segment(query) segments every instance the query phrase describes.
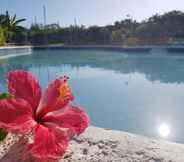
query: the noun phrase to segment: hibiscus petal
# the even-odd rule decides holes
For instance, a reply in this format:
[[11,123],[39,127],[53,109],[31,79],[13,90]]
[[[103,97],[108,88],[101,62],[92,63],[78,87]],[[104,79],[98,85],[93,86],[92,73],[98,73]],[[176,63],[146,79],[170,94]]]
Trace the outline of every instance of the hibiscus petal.
[[73,133],[78,135],[80,134],[88,127],[89,123],[89,119],[86,113],[79,108],[77,107],[71,106],[71,107],[67,109],[67,111],[61,114],[55,115],[51,114],[50,116],[49,114],[45,116],[42,120],[47,123],[48,122],[56,124],[62,128],[69,128]]
[[49,159],[60,159],[64,154],[68,146],[68,141],[66,137],[60,132],[53,129],[53,130],[50,129],[42,125],[38,125],[35,131],[34,143],[30,145],[30,150],[33,156],[44,161],[46,161]]
[[0,127],[3,128],[4,128],[13,133],[17,133],[24,134],[30,131],[36,124],[36,123],[33,118],[33,114],[32,109],[29,103],[26,101],[22,99],[2,99],[4,100],[0,100]]
[[55,111],[61,109],[63,109],[69,102],[73,100],[73,96],[70,89],[68,84],[67,81],[68,78],[66,77],[62,77],[64,78],[57,79],[50,83],[48,87],[42,97],[41,100],[39,107],[37,111],[37,116],[40,118],[49,112]]
[[33,76],[32,74],[22,70],[17,70],[15,71],[9,72],[8,77],[8,86],[9,92],[15,96],[15,98],[22,98],[29,102],[33,109],[35,111],[38,106],[41,96],[41,90],[40,86],[38,82]]

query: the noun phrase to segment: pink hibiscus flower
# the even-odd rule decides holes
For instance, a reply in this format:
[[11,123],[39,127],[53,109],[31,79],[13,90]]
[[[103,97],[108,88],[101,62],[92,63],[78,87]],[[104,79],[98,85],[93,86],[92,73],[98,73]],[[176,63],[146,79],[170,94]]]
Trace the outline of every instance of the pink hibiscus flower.
[[75,135],[79,135],[81,133],[86,129],[89,124],[89,119],[87,115],[79,108],[71,105],[71,101],[73,100],[73,96],[67,82],[68,78],[66,77],[61,78],[57,79],[49,84],[42,96],[41,93],[41,89],[39,84],[37,80],[29,73],[25,71],[21,70],[16,70],[8,74],[8,90],[10,94],[14,96],[13,98],[0,100],[0,127],[4,128],[13,133],[21,134],[25,135],[30,133],[34,135],[33,143],[29,144],[29,151],[33,157],[47,161],[48,159],[52,159],[56,160],[62,158],[67,148],[69,140]]

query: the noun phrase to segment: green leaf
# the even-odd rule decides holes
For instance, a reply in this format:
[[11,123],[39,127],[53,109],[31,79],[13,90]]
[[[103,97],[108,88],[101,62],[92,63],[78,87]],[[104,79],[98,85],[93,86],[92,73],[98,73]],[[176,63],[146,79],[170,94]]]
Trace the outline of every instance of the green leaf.
[[13,97],[11,94],[7,93],[0,93],[0,100],[3,99],[9,99]]
[[4,140],[6,137],[8,133],[8,132],[1,128],[0,129],[0,141]]
[[[1,128],[0,129],[0,141],[4,140],[8,133],[7,131]],[[8,99],[13,97],[11,94],[7,93],[0,93],[0,100],[4,99]]]

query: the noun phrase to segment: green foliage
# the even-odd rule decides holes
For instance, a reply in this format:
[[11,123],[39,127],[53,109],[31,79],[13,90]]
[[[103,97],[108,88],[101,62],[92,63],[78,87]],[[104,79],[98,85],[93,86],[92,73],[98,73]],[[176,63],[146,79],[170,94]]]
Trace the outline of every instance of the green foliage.
[[116,31],[112,31],[112,41],[115,42],[123,42],[123,34],[121,30],[114,30]]
[[6,44],[6,40],[5,33],[3,29],[4,28],[0,28],[0,46],[4,46]]
[[8,99],[13,97],[11,94],[7,93],[0,93],[0,100],[4,99]]
[[[5,140],[6,135],[7,137],[8,132],[5,130],[1,128],[0,129],[0,140],[1,142],[4,138]],[[1,93],[0,96],[0,100],[2,99],[13,98],[11,97],[13,96],[8,93]]]
[[169,42],[169,40],[177,40],[177,42],[181,43],[184,37],[184,12],[178,11],[173,11],[160,15],[161,14],[156,14],[145,20],[141,22],[138,22],[129,15],[124,19],[120,21],[116,21],[113,25],[101,26],[92,26],[88,27],[75,25],[72,25],[68,27],[61,27],[57,24],[41,25],[43,24],[34,24],[28,29],[19,26],[19,22],[20,23],[26,20],[24,19],[17,19],[16,15],[10,16],[8,11],[4,14],[0,15],[0,33],[0,45],[4,45],[4,42],[19,44],[29,43],[34,45],[51,44],[73,44],[77,45],[88,44],[97,45],[104,44],[108,45],[109,44],[131,44],[135,45],[144,44],[151,44],[158,43],[156,44],[168,43],[172,43],[175,41]]
[[[24,29],[22,26],[19,26],[19,22],[20,23],[26,20],[27,19],[17,19],[16,15],[11,16],[7,10],[5,14],[1,14],[0,17],[0,27],[3,29],[4,33],[5,40],[3,38],[3,42],[5,41],[5,42],[7,41],[9,43],[19,43],[21,41],[19,40],[24,40],[23,38],[24,34],[22,34],[22,30],[24,32],[25,27]],[[0,38],[1,40],[1,35],[2,35],[0,31]],[[2,44],[0,39],[0,44],[4,45],[3,43]],[[18,40],[19,42],[15,42]]]
[[184,13],[180,11],[172,11],[162,15],[156,14],[151,17],[146,21],[142,22],[136,30],[136,32],[137,36],[142,37],[152,38],[157,37],[157,38],[166,37],[170,37],[174,38],[179,37],[184,37]]
[[3,129],[0,128],[0,141],[4,140],[6,137],[8,133],[8,132]]

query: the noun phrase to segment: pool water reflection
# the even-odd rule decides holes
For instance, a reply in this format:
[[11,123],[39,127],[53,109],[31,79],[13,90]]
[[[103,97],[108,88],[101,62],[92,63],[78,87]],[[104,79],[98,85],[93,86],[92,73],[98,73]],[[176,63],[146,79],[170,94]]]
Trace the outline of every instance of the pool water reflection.
[[101,127],[116,129],[153,137],[164,138],[178,142],[184,142],[184,128],[183,123],[184,107],[184,56],[178,55],[171,55],[165,52],[159,54],[155,53],[149,54],[140,54],[133,53],[129,54],[121,52],[109,51],[85,50],[35,50],[32,55],[13,58],[0,61],[0,91],[5,91],[6,89],[5,81],[4,77],[8,71],[16,69],[23,69],[32,72],[39,80],[43,88],[47,87],[48,82],[62,75],[67,75],[71,78],[69,82],[76,97],[75,103],[84,107],[88,113],[91,119],[91,124]]

